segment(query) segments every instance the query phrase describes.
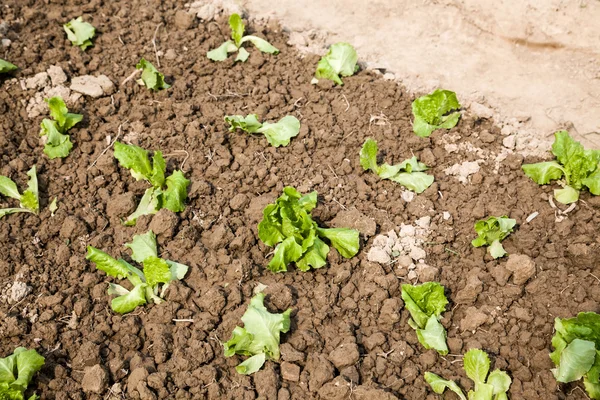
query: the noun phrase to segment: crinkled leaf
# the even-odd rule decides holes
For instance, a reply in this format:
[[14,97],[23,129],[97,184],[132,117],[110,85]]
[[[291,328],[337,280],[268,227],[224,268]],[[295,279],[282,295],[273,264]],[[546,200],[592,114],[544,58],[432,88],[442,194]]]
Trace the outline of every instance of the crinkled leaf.
[[207,56],[210,60],[215,61],[223,61],[227,58],[229,53],[234,52],[238,50],[237,46],[232,41],[228,40],[221,45],[217,48],[207,52]]
[[446,330],[435,315],[431,315],[427,321],[425,329],[416,329],[417,338],[422,345],[427,349],[435,349],[439,354],[444,355],[448,354],[448,348],[446,342]]
[[495,259],[500,258],[507,254],[507,253],[504,249],[500,241],[501,240],[494,240],[490,246],[489,247],[489,252],[491,256]]
[[291,138],[298,135],[300,128],[300,123],[298,119],[292,116],[285,116],[276,123],[273,124],[266,122],[256,131],[264,134],[270,144],[276,147],[283,146],[287,146],[289,143]]
[[20,200],[21,196],[18,190],[16,183],[9,178],[5,176],[0,176],[0,194],[15,199]]
[[69,136],[60,132],[56,121],[48,119],[42,119],[40,136],[47,136],[44,152],[50,159],[59,158],[63,158],[67,156],[72,148],[72,144]]
[[156,91],[172,87],[164,81],[164,75],[157,70],[152,63],[142,58],[136,66],[137,69],[142,69],[142,73],[141,78],[138,83],[142,84],[149,89]]
[[309,212],[316,207],[318,199],[318,193],[315,191],[312,192],[307,194],[303,196],[298,200],[298,204],[306,211]]
[[483,350],[477,349],[471,349],[464,355],[463,362],[463,367],[467,375],[475,384],[475,391],[478,391],[478,387],[486,382],[486,378],[489,372],[490,362],[488,355]]
[[377,158],[378,146],[376,141],[372,139],[368,138],[363,145],[360,152],[360,163],[364,170],[370,170],[375,173],[379,175],[379,167],[377,163]]
[[181,280],[184,278],[188,271],[189,267],[186,265],[168,260],[165,260],[169,266],[171,274],[171,279],[169,280],[174,281]]
[[121,296],[128,294],[130,291],[120,285],[112,283],[109,283],[109,286],[107,290],[107,294],[110,296],[114,295]]
[[13,71],[17,69],[19,68],[15,65],[9,62],[2,59],[0,59],[0,73],[5,73]]
[[279,215],[279,206],[276,204],[269,204],[263,211],[263,219],[258,226],[258,232],[260,240],[268,246],[274,246],[285,239],[285,236],[282,231],[281,219]]
[[593,173],[589,175],[584,179],[582,180],[582,184],[587,187],[588,187],[589,191],[594,195],[600,195],[600,168],[597,168]]
[[484,220],[477,221],[474,227],[478,235],[478,237],[471,242],[474,247],[480,247],[484,245],[490,246],[488,250],[495,259],[503,256],[506,254],[500,242],[510,234],[516,224],[516,220],[508,218],[506,215],[501,217],[490,217]]
[[339,76],[352,76],[358,69],[357,62],[358,58],[357,54],[353,46],[347,43],[340,42],[331,46],[327,54],[321,58],[317,66],[315,76],[318,80],[322,78],[331,80],[340,85],[344,85]]
[[229,130],[232,132],[237,129],[240,129],[249,133],[254,133],[258,131],[263,125],[258,121],[258,116],[255,114],[250,114],[246,116],[238,115],[225,116],[224,119],[226,123],[230,124]]
[[17,364],[17,354],[14,353],[4,358],[0,358],[0,382],[9,384],[16,380],[17,370],[16,366]]
[[413,191],[418,194],[426,190],[434,181],[434,176],[427,174],[423,172],[415,172],[409,173],[405,172],[401,172],[390,178],[389,179],[400,184],[408,189]]
[[330,249],[328,245],[317,237],[316,237],[313,243],[302,256],[296,263],[297,268],[304,272],[308,271],[311,267],[317,269],[325,266],[327,262],[326,259]]
[[573,318],[556,318],[554,327],[556,332],[568,343],[577,338],[594,342],[597,348],[600,349],[600,315],[593,312],[582,312]]
[[124,295],[114,298],[111,302],[111,308],[116,312],[122,314],[128,313],[134,310],[138,306],[146,304],[146,289],[148,285],[144,283],[140,283],[133,288],[130,292]]
[[357,230],[345,228],[317,228],[317,234],[321,237],[327,238],[333,247],[345,258],[351,258],[357,254],[360,246],[359,237],[359,233]]
[[591,399],[598,400],[600,400],[600,384],[598,383],[594,383],[585,377],[584,378],[584,386],[588,395]]
[[130,248],[132,252],[131,258],[136,262],[141,263],[149,257],[158,257],[156,238],[156,236],[151,229],[147,233],[134,236],[131,243],[127,243],[123,246]]
[[562,350],[558,367],[552,371],[557,381],[565,383],[572,382],[581,379],[590,369],[594,363],[596,355],[595,343],[591,341],[579,339],[574,339]]
[[137,180],[145,179],[149,180],[152,175],[153,171],[148,154],[148,151],[138,146],[125,144],[117,141],[114,145],[114,155],[117,159],[122,167],[129,169],[133,177]]
[[583,146],[572,138],[566,130],[555,132],[555,140],[552,146],[552,151],[564,168],[567,184],[578,190],[582,188],[582,181],[597,168],[600,160],[600,152],[592,150],[585,150]]
[[412,318],[420,329],[424,329],[430,316],[434,315],[441,320],[441,315],[445,310],[448,301],[444,293],[444,287],[440,284],[436,282],[427,282],[420,285],[401,284],[401,296],[405,304],[405,308],[410,312]]
[[104,252],[91,246],[87,247],[88,252],[86,256],[86,259],[96,264],[96,268],[106,273],[107,275],[121,279],[127,278],[134,286],[143,283],[141,276],[143,276],[142,272],[138,269],[125,262],[124,260],[117,260]]
[[186,179],[182,171],[176,169],[166,180],[167,189],[163,192],[164,200],[162,207],[170,210],[173,212],[181,212],[185,210],[185,202],[187,198],[187,189],[190,183],[189,179]]
[[22,194],[20,202],[22,207],[26,208],[37,214],[39,210],[39,204],[38,183],[35,164],[27,173],[29,177],[28,184],[28,189]]
[[250,54],[248,52],[245,48],[241,47],[238,50],[238,54],[235,59],[235,62],[239,61],[241,62],[246,62]]
[[268,267],[272,272],[282,272],[287,271],[287,266],[289,263],[297,261],[302,255],[302,246],[297,243],[294,237],[288,237],[279,244],[277,246],[274,253],[273,259],[269,262]]
[[[278,54],[279,50],[275,47],[265,40],[256,36],[249,35],[242,38],[240,45],[245,42],[250,42],[259,50],[264,53],[274,54]],[[240,52],[244,49],[243,48],[239,48]]]
[[467,400],[467,398],[462,391],[459,386],[455,382],[450,380],[446,380],[439,376],[435,374],[430,372],[425,372],[425,378],[426,382],[431,386],[433,391],[438,394],[443,394],[446,388],[456,393],[461,400]]
[[86,22],[83,22],[82,17],[77,18],[72,20],[63,26],[68,38],[72,43],[73,45],[78,46],[83,50],[92,45],[91,39],[95,36],[95,28],[90,24]]
[[460,109],[461,105],[458,101],[455,93],[451,91],[438,89],[432,93],[416,99],[412,104],[412,111],[415,119],[413,123],[413,130],[416,135],[422,137],[429,137],[433,131],[440,128],[450,129],[456,125],[460,117],[460,112],[449,113],[452,111]]
[[69,113],[65,103],[61,97],[56,96],[46,100],[47,101],[51,116],[57,123],[58,130],[62,133],[65,133],[75,125],[83,119],[83,115],[79,114]]
[[124,225],[129,226],[135,225],[136,221],[139,216],[156,214],[160,210],[161,206],[162,197],[163,195],[161,189],[152,188],[148,188],[145,192],[137,208],[134,213],[129,216],[124,223]]
[[[494,386],[487,384],[483,383],[478,386],[476,391],[471,390],[468,394],[469,400],[492,400],[493,396]],[[496,400],[498,399],[493,399]]]
[[239,14],[233,13],[229,19],[229,23],[231,30],[231,36],[235,43],[237,47],[239,47],[245,30],[245,25],[242,20]]
[[524,173],[535,182],[540,185],[547,184],[551,181],[559,179],[563,176],[564,172],[562,166],[555,161],[551,161],[549,162],[543,162],[532,164],[526,164],[522,166]]
[[249,375],[254,373],[261,369],[264,364],[266,360],[266,353],[261,353],[253,356],[236,366],[236,371],[240,374]]
[[155,151],[153,157],[152,170],[148,179],[151,184],[156,188],[161,188],[165,183],[165,179],[166,163],[160,151]]
[[[244,328],[236,327],[233,332],[232,338],[227,342],[223,344],[226,357],[238,354],[252,356],[263,353],[266,359],[278,360],[280,356],[279,343],[280,345],[280,334],[288,331],[290,327],[290,320],[291,308],[281,314],[272,314],[264,307],[264,293],[258,293],[252,298],[247,310],[241,318],[244,324]],[[242,373],[253,373],[248,371],[252,370],[259,364],[258,369],[262,364],[259,359],[246,364]]]
[[578,201],[579,197],[579,191],[572,187],[567,184],[564,188],[560,189],[554,189],[554,196],[557,201],[563,204],[570,204]]
[[493,392],[494,395],[497,395],[508,392],[511,385],[512,381],[509,375],[504,371],[498,370],[500,369],[496,369],[490,373],[487,379],[486,383],[491,385],[494,387]]
[[171,278],[171,271],[168,263],[164,260],[155,256],[148,256],[143,262],[143,269],[146,281],[150,287],[153,287],[160,283],[166,283],[170,282]]
[[34,374],[38,372],[43,367],[45,360],[45,358],[37,353],[37,351],[33,349],[27,350],[21,347],[16,349],[13,354],[16,354],[16,359],[17,379],[9,385],[13,388],[17,388],[24,392],[31,381]]

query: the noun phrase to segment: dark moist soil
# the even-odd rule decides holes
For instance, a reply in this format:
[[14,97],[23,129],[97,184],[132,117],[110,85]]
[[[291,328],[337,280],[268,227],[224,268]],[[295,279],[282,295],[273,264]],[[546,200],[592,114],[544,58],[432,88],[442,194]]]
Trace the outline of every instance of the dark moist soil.
[[[365,70],[345,79],[343,88],[324,81],[315,86],[309,84],[319,57],[298,55],[277,27],[250,27],[283,51],[277,57],[252,51],[248,63],[210,62],[204,53],[222,42],[228,34],[227,22],[201,24],[183,14],[183,2],[141,1],[68,2],[69,6],[18,0],[0,7],[0,19],[8,22],[11,45],[1,56],[22,67],[15,77],[24,79],[58,64],[70,76],[106,74],[118,86],[142,57],[155,62],[151,40],[159,22],[158,48],[172,57],[161,57],[161,68],[174,87],[155,94],[131,81],[111,96],[95,99],[84,97],[70,109],[84,114],[84,121],[70,132],[75,148],[65,160],[48,160],[37,137],[42,116],[28,119],[25,104],[35,93],[4,77],[0,83],[0,172],[24,184],[30,165],[37,164],[42,208],[40,215],[18,214],[0,219],[0,278],[3,289],[17,279],[33,289],[20,303],[0,302],[0,356],[6,356],[17,346],[36,348],[47,360],[32,386],[44,399],[255,399],[395,399],[437,399],[422,378],[429,369],[469,388],[459,356],[472,346],[487,350],[495,367],[507,370],[514,380],[509,393],[513,399],[585,399],[581,385],[557,386],[548,356],[555,317],[570,317],[581,311],[600,311],[599,201],[585,194],[569,217],[558,224],[547,199],[552,187],[538,187],[521,173],[522,156],[509,154],[494,174],[494,159],[488,158],[466,186],[442,171],[455,163],[477,160],[476,154],[446,152],[442,130],[425,140],[411,133],[411,97],[397,85]],[[334,249],[328,255],[329,266],[303,274],[290,267],[290,272],[275,275],[265,269],[271,250],[258,240],[256,226],[264,206],[275,200],[285,185],[319,192],[319,204],[312,214],[323,226],[356,225],[363,230],[362,251],[352,260],[342,259]],[[427,246],[427,264],[439,268],[438,280],[447,288],[450,304],[444,318],[451,353],[445,358],[423,349],[407,322],[409,316],[400,298],[400,284],[405,281],[394,266],[371,263],[365,258],[375,232],[383,233],[424,216],[432,216],[432,234]],[[169,288],[165,304],[144,306],[123,317],[110,311],[106,276],[85,260],[85,245],[93,245],[115,256],[130,257],[123,244],[151,228],[157,233],[161,254],[192,267],[184,281]],[[147,185],[134,180],[105,149],[108,135],[115,138],[119,130],[135,144],[168,154],[168,169],[178,168],[190,152],[183,169],[192,181],[187,209],[178,215],[167,212],[139,219],[136,227],[125,227],[120,223],[134,208]],[[233,369],[243,358],[224,358],[221,342],[229,339],[258,283],[268,285],[266,306],[274,313],[293,308],[292,329],[282,336],[281,363],[269,362],[254,376],[241,376]],[[377,139],[387,162],[399,162],[414,154],[431,166],[436,182],[409,204],[401,199],[402,187],[361,170],[358,153],[367,136]],[[535,273],[527,282],[515,284],[506,267],[507,258],[495,261],[470,245],[476,219],[505,213],[522,224],[503,243],[508,253],[529,256],[535,263]],[[262,120],[276,120],[291,113],[302,121],[301,131],[288,147],[271,148],[264,137],[228,132],[223,115],[257,113]],[[499,153],[503,137],[490,122],[466,116],[448,133],[461,136],[459,142]],[[60,24],[80,14],[99,29],[95,45],[83,53],[68,42]],[[58,196],[59,211],[51,218],[47,205]],[[524,220],[536,210],[540,215],[528,224]],[[172,320],[193,319],[193,323]]]

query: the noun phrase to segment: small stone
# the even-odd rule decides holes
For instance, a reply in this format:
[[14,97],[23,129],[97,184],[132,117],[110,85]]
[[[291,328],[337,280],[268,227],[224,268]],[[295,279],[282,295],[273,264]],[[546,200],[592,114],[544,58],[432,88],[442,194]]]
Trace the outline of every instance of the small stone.
[[513,272],[513,283],[516,285],[521,285],[534,276],[535,272],[536,272],[535,263],[530,257],[526,255],[516,254],[510,254],[508,260],[506,264],[506,270]]
[[390,81],[395,80],[395,75],[393,73],[387,72],[383,75],[383,79],[385,80],[389,80]]
[[426,258],[426,253],[424,249],[415,246],[413,247],[412,247],[409,254],[412,259],[416,261],[422,260]]
[[26,80],[25,83],[27,89],[31,89],[44,88],[47,84],[49,77],[47,72],[41,72]]
[[234,210],[240,210],[244,208],[248,205],[249,201],[249,200],[248,196],[242,193],[239,193],[232,198],[230,202],[230,207]]
[[501,130],[501,134],[504,136],[507,136],[513,133],[514,130],[512,126],[508,125],[504,125]]
[[107,372],[101,365],[97,364],[93,366],[85,368],[84,372],[84,376],[81,385],[84,392],[89,393],[102,393],[108,388],[108,384],[109,378]]
[[460,326],[462,331],[474,331],[480,326],[487,322],[488,316],[487,314],[481,311],[474,307],[469,307],[466,311],[465,317],[460,321]]
[[401,193],[401,198],[406,202],[410,202],[414,199],[416,195],[415,193],[411,191],[406,190]]
[[2,47],[6,48],[10,47],[11,43],[12,43],[10,39],[4,38],[1,41]]
[[296,32],[291,32],[289,36],[288,44],[292,46],[298,46],[302,47],[307,46],[307,43],[305,38],[302,33]]
[[410,281],[412,281],[418,278],[417,272],[415,270],[411,270],[407,275],[407,279]]
[[421,283],[427,282],[436,281],[440,270],[436,267],[423,263],[419,263],[416,267],[417,274]]
[[144,368],[140,367],[133,370],[129,376],[127,380],[127,390],[130,397],[136,389],[139,383],[145,383],[149,375],[148,371]]
[[53,86],[57,86],[62,84],[66,82],[67,81],[67,77],[65,73],[61,67],[57,66],[50,66],[47,71],[48,74],[51,80]]
[[472,304],[476,301],[477,297],[483,290],[483,282],[477,277],[478,270],[472,270],[467,279],[467,282],[464,288],[458,291],[455,300],[457,304]]
[[280,366],[282,378],[287,381],[298,382],[300,378],[300,367],[297,365],[289,362],[283,361]]
[[157,235],[163,235],[168,238],[170,238],[174,235],[178,225],[179,225],[179,219],[178,215],[167,209],[160,209],[158,213],[154,215],[150,224],[150,229]]
[[372,247],[369,251],[367,255],[367,257],[368,261],[375,262],[382,264],[386,264],[392,261],[390,256],[385,249],[378,247]]
[[165,54],[165,58],[168,60],[172,60],[176,59],[177,55],[177,54],[174,49],[168,49]]
[[407,255],[401,255],[396,259],[397,261],[396,262],[398,266],[404,268],[408,268],[412,265],[414,265],[411,257]]
[[109,217],[120,218],[125,218],[131,214],[135,210],[136,206],[136,202],[134,194],[130,192],[125,193],[113,196],[111,200],[107,203],[106,212]]
[[342,368],[347,366],[354,365],[360,358],[360,353],[358,347],[355,343],[347,343],[341,345],[330,353],[329,357],[331,361],[338,370]]
[[481,118],[490,119],[493,117],[493,110],[490,108],[481,104],[476,102],[472,102],[470,106],[471,113]]
[[74,216],[67,216],[64,221],[59,232],[61,239],[68,239],[73,240],[78,237],[88,234],[88,228],[86,222]]
[[352,209],[340,211],[331,222],[331,226],[335,227],[355,229],[357,230],[367,238],[375,235],[377,226],[373,219],[365,215],[356,208],[350,208]]
[[178,10],[175,15],[175,23],[176,27],[180,29],[185,30],[189,29],[192,25],[194,21],[194,15],[188,13],[183,10]]
[[71,89],[73,91],[96,98],[101,97],[104,95],[108,95],[114,92],[114,85],[107,76],[103,75],[96,77],[89,75],[85,75],[83,76],[72,78]]
[[515,148],[516,144],[516,136],[514,135],[509,135],[503,139],[503,146],[511,150]]

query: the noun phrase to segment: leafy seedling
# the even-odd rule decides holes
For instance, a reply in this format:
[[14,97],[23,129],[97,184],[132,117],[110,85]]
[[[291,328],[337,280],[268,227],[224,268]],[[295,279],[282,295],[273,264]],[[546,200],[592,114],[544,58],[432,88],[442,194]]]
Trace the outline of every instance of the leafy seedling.
[[263,219],[258,226],[259,237],[267,246],[276,246],[273,258],[268,264],[268,268],[273,272],[287,271],[287,264],[294,262],[297,268],[305,272],[312,268],[320,268],[326,265],[326,258],[330,249],[324,240],[328,241],[344,258],[350,258],[357,254],[359,247],[359,231],[345,228],[320,228],[312,218],[310,212],[317,204],[317,191],[303,196],[293,187],[285,187],[282,194],[275,203],[267,205],[263,212]]
[[414,118],[413,126],[413,130],[416,135],[422,137],[429,137],[433,131],[443,128],[450,129],[456,125],[460,117],[460,112],[456,111],[461,108],[455,93],[451,91],[436,89],[433,93],[420,97],[413,101],[412,106],[412,110]]
[[290,327],[290,315],[292,310],[290,308],[281,314],[273,314],[268,311],[263,304],[265,295],[262,293],[258,293],[251,300],[246,312],[241,318],[244,324],[243,328],[238,326],[233,330],[231,339],[223,344],[225,357],[230,357],[236,354],[250,357],[236,367],[236,371],[241,374],[249,375],[259,370],[264,364],[266,360],[279,360],[280,354],[279,346],[280,342],[280,333],[287,333]]
[[341,42],[332,45],[326,55],[322,57],[318,63],[314,78],[311,83],[316,84],[319,79],[329,79],[339,85],[343,85],[343,82],[340,76],[346,77],[351,76],[359,70],[359,66],[357,64],[358,56],[353,46],[347,43]]
[[70,113],[61,97],[53,97],[46,100],[53,120],[49,119],[42,119],[41,128],[40,136],[46,137],[46,142],[44,148],[44,152],[50,159],[67,157],[73,146],[67,131],[83,119],[83,115]]
[[73,19],[62,26],[67,34],[68,39],[72,42],[73,45],[78,46],[83,50],[85,50],[90,46],[92,46],[92,42],[91,40],[95,35],[95,28],[90,24],[86,22],[83,22],[82,17],[77,17],[79,18]]
[[15,65],[9,62],[2,59],[0,59],[0,73],[7,73],[18,69],[19,68]]
[[183,279],[188,271],[188,266],[158,257],[156,238],[154,232],[150,231],[142,235],[135,235],[132,242],[124,245],[132,250],[131,259],[143,265],[143,271],[133,266],[122,259],[117,260],[105,253],[91,246],[88,246],[87,260],[95,263],[98,270],[104,271],[107,275],[121,279],[127,278],[133,287],[131,291],[117,284],[109,283],[108,295],[117,295],[111,302],[111,307],[116,313],[124,314],[132,311],[137,307],[151,301],[158,304],[163,301],[164,293],[170,282]]
[[245,42],[250,42],[263,53],[275,54],[279,53],[279,50],[263,39],[253,35],[243,36],[245,29],[245,25],[239,15],[234,13],[229,17],[229,23],[232,32],[231,37],[234,40],[228,40],[217,48],[207,52],[207,56],[210,60],[217,61],[223,61],[228,58],[229,53],[239,52],[235,60],[244,62],[248,59],[249,55],[248,51],[242,46]]
[[407,188],[417,193],[421,193],[429,187],[434,181],[434,177],[423,172],[429,168],[423,163],[419,162],[415,156],[400,163],[395,165],[390,165],[386,163],[381,165],[377,165],[377,157],[378,147],[376,141],[369,138],[364,143],[360,153],[360,163],[364,170],[370,170],[383,179],[388,179],[398,183]]
[[27,190],[21,194],[19,192],[15,182],[9,178],[4,176],[0,176],[0,194],[17,200],[21,203],[19,208],[10,208],[0,209],[0,218],[6,215],[23,212],[38,214],[39,210],[39,204],[38,183],[36,171],[36,167],[34,166],[26,173],[29,177]]
[[574,318],[567,319],[555,318],[555,333],[552,339],[554,350],[549,356],[557,368],[551,370],[557,381],[564,383],[573,382],[583,378],[585,388],[590,398],[600,400],[600,315],[593,312],[581,312]]
[[172,87],[164,81],[164,75],[155,68],[153,64],[142,58],[138,64],[136,65],[136,69],[141,70],[142,72],[141,78],[137,80],[138,84],[145,86],[149,89],[156,91]]
[[[45,362],[45,358],[37,353],[35,349],[28,350],[22,347],[17,347],[11,356],[0,358],[0,399],[5,400],[25,400],[24,394],[33,377],[43,366]],[[36,400],[40,397],[34,394],[27,399],[30,400]]]
[[[471,349],[464,355],[463,362],[463,367],[467,375],[474,383],[474,390],[468,391],[468,400],[509,400],[507,393],[511,385],[512,381],[508,374],[504,371],[497,369],[488,374],[490,367],[490,361],[488,355],[483,351],[479,349]],[[458,395],[461,400],[467,400],[467,398],[461,389],[454,381],[446,380],[435,374],[430,372],[425,372],[425,381],[429,383],[435,393],[439,394],[443,394],[445,389],[449,389]]]
[[428,282],[421,285],[402,284],[401,289],[401,296],[404,302],[406,309],[412,314],[408,324],[416,331],[419,342],[427,349],[435,349],[439,354],[444,355],[448,354],[448,348],[446,342],[446,330],[440,322],[442,313],[444,312],[448,301],[444,293],[444,287],[440,284],[436,282]]
[[488,250],[491,256],[495,259],[500,258],[507,254],[500,242],[511,233],[512,233],[517,221],[504,216],[502,217],[490,217],[484,220],[477,221],[474,227],[478,235],[478,237],[471,242],[474,247],[489,246]]
[[181,170],[176,170],[165,179],[166,163],[160,151],[155,151],[151,162],[147,151],[137,146],[116,142],[114,146],[114,155],[122,167],[129,169],[132,176],[137,180],[146,180],[153,186],[146,190],[135,212],[128,217],[124,223],[128,226],[135,225],[138,216],[155,214],[161,209],[165,208],[176,213],[184,210],[187,197],[187,189],[190,183]]
[[245,117],[241,115],[225,116],[224,118],[226,123],[230,124],[229,130],[232,132],[239,129],[249,133],[260,133],[264,134],[270,144],[276,147],[288,145],[291,138],[298,135],[300,128],[300,123],[298,119],[292,116],[285,116],[275,123],[266,122],[261,124],[258,120],[257,114],[251,114]]
[[566,130],[555,132],[555,140],[552,146],[552,152],[556,158],[556,161],[543,162],[523,165],[522,168],[527,176],[540,185],[548,184],[553,180],[560,180],[558,183],[564,188],[554,190],[554,196],[559,203],[568,204],[576,202],[579,198],[580,191],[586,186],[593,195],[600,195],[600,150],[585,150],[583,146],[572,138]]

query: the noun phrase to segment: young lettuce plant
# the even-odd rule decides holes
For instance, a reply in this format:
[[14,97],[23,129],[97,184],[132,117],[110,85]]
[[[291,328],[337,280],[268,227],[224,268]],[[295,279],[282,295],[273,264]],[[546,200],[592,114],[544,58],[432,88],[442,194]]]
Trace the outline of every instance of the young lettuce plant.
[[153,64],[142,58],[138,64],[136,64],[136,69],[142,70],[141,78],[137,80],[138,84],[146,87],[151,90],[156,91],[172,87],[164,81],[164,75],[155,68]]
[[436,89],[433,93],[420,97],[413,101],[412,106],[412,110],[414,118],[413,126],[413,130],[416,135],[420,137],[429,137],[433,131],[443,128],[450,129],[456,125],[460,117],[460,111],[451,112],[461,108],[455,93],[451,91]]
[[410,312],[411,318],[408,323],[416,331],[419,342],[427,349],[435,349],[439,354],[444,355],[448,354],[448,348],[446,342],[446,330],[440,322],[441,318],[441,314],[445,311],[448,301],[444,293],[444,287],[436,282],[427,282],[421,285],[402,284],[401,289],[401,296],[404,302],[406,309]]
[[[35,349],[28,350],[22,347],[17,347],[12,354],[4,358],[0,358],[0,400],[25,400],[24,394],[33,377],[43,366],[45,362],[45,358],[37,353]],[[40,397],[34,394],[27,399],[30,400],[36,400]]]
[[252,35],[244,36],[245,26],[240,16],[240,15],[233,13],[229,19],[229,23],[232,32],[231,35],[232,40],[228,40],[217,48],[207,52],[207,56],[210,60],[217,61],[223,61],[228,58],[229,53],[239,52],[235,60],[244,62],[248,59],[249,55],[248,51],[242,46],[245,42],[250,42],[263,53],[278,54],[279,50],[263,39]]
[[0,73],[7,73],[15,70],[19,68],[15,65],[9,62],[2,59],[0,59]]
[[356,52],[352,45],[342,42],[331,45],[327,54],[320,59],[315,74],[315,78],[310,82],[314,84],[318,83],[318,79],[329,79],[339,85],[343,85],[343,81],[341,80],[340,76],[348,77],[354,74],[359,70],[359,66],[357,65],[358,57]]
[[69,113],[67,108],[62,98],[58,97],[53,97],[46,100],[53,120],[49,119],[42,119],[40,136],[46,136],[46,143],[44,147],[44,152],[50,159],[67,157],[73,146],[67,131],[83,119],[83,115],[79,114]]
[[[490,367],[490,361],[488,355],[483,351],[479,349],[471,349],[465,355],[463,359],[463,367],[467,375],[474,383],[474,390],[468,391],[468,400],[509,400],[507,393],[511,385],[512,381],[508,374],[504,371],[497,369],[488,374]],[[467,398],[461,389],[454,381],[446,380],[435,374],[430,372],[425,372],[425,381],[430,385],[435,393],[439,394],[443,394],[446,388],[457,394],[461,400],[467,400]]]
[[540,185],[544,185],[553,180],[565,179],[558,182],[564,189],[554,189],[554,196],[556,200],[564,204],[574,203],[578,200],[580,191],[586,186],[593,195],[600,195],[600,150],[587,150],[578,142],[572,139],[568,132],[563,130],[555,133],[555,140],[552,146],[552,152],[558,161],[543,162],[532,164],[526,164],[521,167],[527,176]]
[[286,271],[289,263],[294,262],[297,268],[304,272],[308,271],[311,267],[317,269],[326,265],[326,258],[330,249],[324,240],[328,240],[344,258],[350,258],[357,254],[359,247],[359,232],[353,229],[341,228],[320,228],[312,218],[310,212],[317,204],[317,191],[303,196],[293,187],[285,187],[281,196],[277,199],[276,203],[270,204],[263,210],[263,219],[258,226],[259,239],[269,246],[276,246],[273,259],[269,262],[268,267],[272,272],[279,272]]
[[581,312],[574,318],[567,319],[555,318],[555,333],[552,339],[552,345],[555,350],[549,355],[556,367],[552,371],[557,381],[564,383],[573,382],[583,378],[586,391],[591,399],[600,400],[600,315],[593,312]]
[[86,22],[83,22],[82,17],[77,17],[79,18],[73,19],[62,26],[67,34],[68,39],[71,41],[74,46],[78,46],[84,51],[90,46],[92,46],[92,42],[91,40],[95,35],[95,28],[90,24]]
[[160,209],[165,208],[176,213],[184,210],[187,197],[187,188],[190,183],[181,170],[175,170],[170,176],[165,179],[166,163],[160,151],[155,151],[151,164],[148,151],[134,145],[127,145],[116,141],[114,148],[114,155],[123,167],[129,169],[133,177],[137,180],[146,180],[153,186],[146,190],[135,212],[128,217],[124,223],[128,226],[135,225],[137,218],[142,215],[149,215],[157,213]]
[[423,172],[429,168],[423,163],[419,162],[415,156],[400,163],[392,166],[386,163],[381,165],[377,165],[377,157],[378,147],[376,141],[370,138],[365,141],[360,153],[360,163],[364,170],[370,170],[378,175],[383,179],[388,179],[398,183],[407,188],[417,193],[421,193],[429,187],[434,181],[434,177]]
[[[143,271],[133,266],[122,259],[116,260],[104,252],[88,245],[86,259],[96,264],[96,268],[105,272],[109,276],[121,279],[127,278],[133,287],[131,291],[117,284],[109,283],[108,294],[119,296],[112,299],[111,307],[116,313],[124,314],[132,311],[137,307],[151,301],[157,304],[162,303],[164,293],[170,282],[183,279],[188,271],[188,266],[158,257],[156,238],[154,232],[150,231],[145,234],[134,236],[132,242],[124,245],[132,250],[131,259],[143,265]],[[159,288],[162,283],[162,289]]]
[[15,182],[9,178],[4,176],[0,176],[0,194],[17,200],[21,203],[19,208],[10,208],[0,209],[0,218],[6,215],[23,212],[38,214],[39,210],[38,179],[37,181],[36,167],[34,166],[26,173],[29,177],[27,190],[21,194],[19,192]]
[[230,357],[237,354],[251,357],[235,367],[236,371],[241,374],[249,375],[259,370],[264,364],[267,359],[278,361],[281,354],[279,348],[280,340],[280,333],[287,333],[290,327],[290,319],[291,309],[286,310],[283,314],[273,314],[268,311],[263,304],[265,295],[262,293],[258,293],[251,300],[246,312],[241,318],[244,324],[243,328],[238,326],[233,330],[231,339],[223,344],[225,357]]
[[517,221],[506,216],[501,217],[490,217],[484,220],[477,221],[474,227],[478,235],[478,237],[471,242],[474,247],[480,247],[485,245],[489,246],[488,250],[491,256],[495,259],[500,258],[507,254],[500,242],[511,233],[512,233]]
[[249,133],[260,133],[264,134],[270,144],[276,147],[288,145],[291,138],[298,135],[300,128],[300,123],[298,119],[292,116],[285,116],[275,123],[266,122],[261,124],[258,120],[257,114],[251,114],[245,117],[241,115],[225,116],[224,118],[226,123],[230,124],[229,131],[234,132],[237,128]]

